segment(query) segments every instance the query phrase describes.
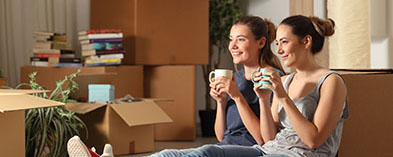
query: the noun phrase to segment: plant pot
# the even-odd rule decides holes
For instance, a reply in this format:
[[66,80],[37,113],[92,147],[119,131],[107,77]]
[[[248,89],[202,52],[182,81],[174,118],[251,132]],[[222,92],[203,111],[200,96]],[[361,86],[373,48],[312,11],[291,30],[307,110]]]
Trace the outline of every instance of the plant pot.
[[7,78],[0,78],[0,86],[7,86]]
[[201,126],[202,136],[205,137],[210,137],[215,136],[214,126],[215,122],[216,114],[216,110],[200,110],[199,113],[200,118],[201,122]]

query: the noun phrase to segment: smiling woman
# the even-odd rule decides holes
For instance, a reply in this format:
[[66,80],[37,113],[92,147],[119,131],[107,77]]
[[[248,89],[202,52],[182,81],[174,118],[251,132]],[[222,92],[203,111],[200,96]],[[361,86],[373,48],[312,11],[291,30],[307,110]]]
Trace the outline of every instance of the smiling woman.
[[[271,90],[261,89],[262,84],[254,84],[254,90],[259,100],[260,108],[259,124],[248,123],[247,129],[259,127],[259,135],[253,134],[254,137],[260,137],[261,142],[251,147],[228,145],[205,145],[190,153],[184,156],[190,157],[205,156],[218,156],[232,157],[243,156],[306,157],[320,156],[335,157],[340,143],[344,119],[348,118],[348,109],[346,87],[342,78],[339,74],[319,66],[312,56],[320,51],[324,43],[324,38],[334,33],[334,22],[331,20],[324,20],[313,17],[307,17],[299,15],[289,17],[283,20],[277,30],[278,53],[284,60],[285,65],[294,68],[296,72],[286,76],[281,77],[271,70],[269,70],[265,73],[270,76],[260,79],[272,83],[262,85]],[[272,93],[274,93],[274,98],[270,107],[269,99]],[[243,52],[231,51],[240,54]],[[245,118],[242,118],[246,125]],[[231,31],[231,37],[234,37]]]

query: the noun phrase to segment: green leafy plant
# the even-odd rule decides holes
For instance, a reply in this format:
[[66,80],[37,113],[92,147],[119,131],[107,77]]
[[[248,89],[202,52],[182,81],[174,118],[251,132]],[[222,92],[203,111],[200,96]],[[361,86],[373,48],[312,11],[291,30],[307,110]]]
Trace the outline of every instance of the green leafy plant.
[[[69,111],[69,110],[62,106],[60,107],[53,107],[33,109],[27,110],[25,114],[26,144],[26,156],[67,156],[67,141],[75,135],[79,135],[80,129],[85,129],[87,135],[87,128],[81,119],[76,116],[74,112]],[[74,100],[69,99],[69,94],[78,88],[78,84],[73,80],[80,72],[80,68],[78,71],[72,74],[68,75],[62,80],[56,82],[56,87],[49,95],[46,93],[33,94],[39,97],[65,103],[70,102],[74,102]],[[29,73],[30,82],[20,84],[15,88],[20,88],[24,86],[27,86],[34,90],[45,90],[45,88],[39,85],[36,81],[37,72]]]
[[[229,33],[233,23],[240,18],[242,14],[240,10],[239,4],[239,0],[210,0],[209,3],[209,65],[203,65],[203,74],[205,82],[206,89],[209,89],[209,77],[208,79],[209,72],[215,69],[220,65],[221,61],[221,54],[227,52],[227,47],[228,43]],[[205,99],[206,97],[206,110],[213,110],[213,108],[209,93],[210,92],[206,92]],[[214,51],[213,47],[217,47],[217,51]]]

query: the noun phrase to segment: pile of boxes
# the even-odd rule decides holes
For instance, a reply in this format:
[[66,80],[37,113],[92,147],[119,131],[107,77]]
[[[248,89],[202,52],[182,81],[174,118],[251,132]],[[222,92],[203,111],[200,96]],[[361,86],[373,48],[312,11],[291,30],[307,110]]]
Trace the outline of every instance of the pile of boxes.
[[[121,98],[128,94],[136,98],[144,98],[139,101],[122,104],[103,104],[99,105],[89,103],[69,104],[65,106],[78,113],[85,122],[89,130],[89,137],[86,142],[88,146],[94,146],[99,152],[105,143],[112,143],[114,155],[121,155],[154,151],[154,141],[193,141],[196,137],[196,66],[208,63],[209,52],[208,47],[208,0],[196,1],[171,0],[167,1],[143,0],[125,0],[113,1],[97,0],[91,2],[91,18],[90,25],[91,29],[103,29],[107,28],[120,29],[123,33],[124,47],[126,51],[122,62],[127,65],[103,67],[81,67],[82,71],[75,81],[79,84],[79,89],[71,97],[81,102],[88,102],[88,84],[108,84],[114,86],[114,99]],[[28,82],[28,73],[37,71],[37,82],[49,89],[54,89],[56,80],[60,80],[66,75],[74,72],[79,68],[69,67],[65,68],[24,66],[21,70],[21,82]]]

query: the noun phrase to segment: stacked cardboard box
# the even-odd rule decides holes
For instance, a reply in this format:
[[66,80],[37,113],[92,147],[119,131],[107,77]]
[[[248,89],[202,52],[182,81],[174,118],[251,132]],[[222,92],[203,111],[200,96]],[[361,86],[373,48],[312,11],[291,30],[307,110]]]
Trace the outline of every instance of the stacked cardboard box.
[[[92,83],[99,84],[112,84],[115,88],[115,99],[130,93],[133,97],[166,98],[173,101],[157,101],[151,102],[145,101],[141,104],[124,105],[108,104],[101,106],[86,104],[77,106],[84,107],[83,111],[73,108],[82,118],[88,126],[90,137],[94,136],[86,141],[89,146],[93,146],[102,151],[103,144],[108,142],[114,145],[114,154],[118,155],[154,151],[154,144],[153,139],[160,140],[194,140],[196,136],[195,118],[195,81],[196,65],[208,63],[208,0],[189,1],[179,0],[158,1],[154,0],[115,0],[111,1],[101,0],[95,0],[91,3],[91,14],[90,29],[119,29],[123,34],[124,47],[125,51],[122,63],[131,66],[95,67],[82,67],[82,72],[76,79],[80,87],[72,97],[81,101],[87,101],[87,85]],[[53,68],[47,67],[39,68],[28,66],[21,69],[21,82],[28,82],[28,73],[38,70],[37,82],[52,90],[55,86],[54,81],[61,79],[64,75],[74,73],[78,68]],[[172,119],[174,123],[160,124],[155,127],[150,124],[162,123],[161,121],[152,119],[140,122],[154,113],[147,110],[142,111],[148,103],[153,103],[161,107]]]
[[383,71],[367,70],[371,72],[355,72],[341,71],[342,74],[346,83],[348,94],[349,114],[349,118],[344,121],[344,128],[340,146],[338,156],[393,156],[393,151],[391,148],[393,145],[393,101],[392,97],[393,93],[393,77],[392,70]]
[[208,47],[208,16],[209,0],[169,0],[165,1],[147,0],[116,0],[112,1],[100,0],[91,1],[91,17],[90,25],[91,29],[99,29],[110,28],[119,29],[123,32],[125,52],[125,57],[122,63],[131,64],[144,65],[144,93],[145,97],[156,98],[166,98],[173,99],[173,102],[160,103],[160,105],[173,120],[174,122],[170,124],[162,124],[156,125],[155,132],[155,140],[194,140],[196,137],[195,95],[196,89],[195,85],[196,65],[207,64],[209,52]]

